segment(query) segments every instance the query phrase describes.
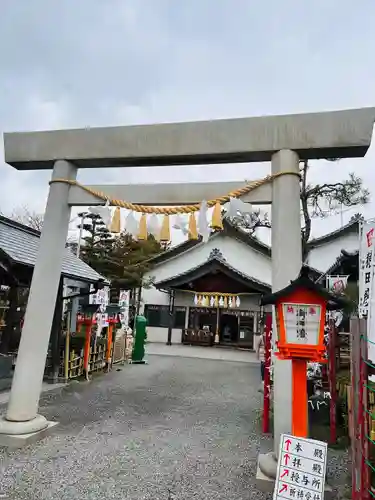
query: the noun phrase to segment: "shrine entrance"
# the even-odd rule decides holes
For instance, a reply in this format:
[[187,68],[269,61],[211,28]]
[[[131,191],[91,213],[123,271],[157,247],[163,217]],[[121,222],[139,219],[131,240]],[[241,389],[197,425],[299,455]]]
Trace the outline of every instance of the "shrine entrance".
[[230,345],[237,344],[239,337],[239,318],[234,314],[229,314],[224,312],[220,314],[219,327],[219,333],[220,343],[223,345]]
[[[273,204],[272,221],[272,289],[277,292],[298,276],[302,263],[300,207],[300,184],[299,161],[311,159],[332,159],[364,156],[370,145],[375,117],[375,108],[353,110],[278,116],[269,116],[185,123],[20,133],[4,133],[5,161],[18,170],[53,170],[40,244],[32,281],[9,403],[6,415],[0,422],[0,439],[7,443],[14,435],[27,441],[29,435],[40,432],[44,435],[54,424],[46,420],[38,411],[44,368],[72,206],[103,206],[108,202],[114,206],[142,212],[143,229],[147,214],[158,214],[194,213],[200,211],[203,201],[209,200],[204,207],[212,207],[220,214],[221,204],[237,199],[255,204]],[[118,186],[84,186],[76,181],[79,168],[133,167],[171,165],[202,165],[240,162],[271,162],[271,174],[255,181],[235,182],[145,184]],[[274,420],[275,452],[277,457],[280,434],[291,430],[291,365],[289,361],[276,361],[274,367]],[[263,477],[276,478],[276,464],[274,453],[261,458],[259,462]],[[197,233],[191,217],[191,232]],[[207,235],[207,223],[201,230]],[[165,218],[165,228],[169,221]]]

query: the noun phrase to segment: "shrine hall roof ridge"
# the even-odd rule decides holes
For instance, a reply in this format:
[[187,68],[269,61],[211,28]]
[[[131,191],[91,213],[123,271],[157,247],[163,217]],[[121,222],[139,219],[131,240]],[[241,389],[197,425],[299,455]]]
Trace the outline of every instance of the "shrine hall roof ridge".
[[274,153],[283,149],[295,150],[301,159],[335,159],[341,157],[364,157],[370,145],[375,117],[375,107],[367,108],[284,115],[234,118],[180,123],[162,123],[151,125],[134,125],[100,128],[90,128],[62,130],[4,133],[5,161],[18,170],[28,170],[51,169],[56,160],[68,160],[82,168],[207,164],[270,161]]
[[246,286],[252,287],[264,293],[268,292],[272,289],[270,285],[247,275],[232,266],[223,258],[218,255],[212,255],[204,262],[184,272],[169,278],[154,283],[154,286],[159,289],[165,288],[166,289],[170,288],[172,289],[181,286],[186,283],[193,281],[204,276],[212,271],[220,270],[224,274],[234,278]]
[[[0,216],[0,250],[14,263],[24,265],[30,267],[34,267],[36,261],[40,238],[40,231],[27,226],[1,215]],[[66,248],[63,260],[61,272],[63,276],[75,280],[84,281],[90,283],[95,283],[99,281],[109,282],[105,278],[72,253],[70,249]]]
[[[271,257],[271,247],[261,241],[242,229],[238,227],[229,220],[224,218],[223,223],[224,231],[218,231],[212,234],[210,238],[216,237],[221,234],[226,234],[239,240],[267,256]],[[196,240],[186,240],[155,256],[147,261],[151,264],[157,265],[178,256],[202,243],[202,238],[200,237]],[[338,229],[319,237],[313,239],[308,242],[307,246],[309,251],[317,245],[327,243],[353,229],[359,224],[358,220],[355,220]],[[307,266],[313,271],[320,275],[322,271],[315,269],[311,266]]]
[[357,260],[359,256],[359,250],[349,251],[342,249],[340,255],[336,259],[334,263],[330,266],[326,272],[320,275],[317,282],[323,284],[327,277],[328,276],[337,274],[337,269],[344,263],[348,261],[353,259]]
[[333,240],[338,237],[357,229],[359,229],[360,220],[357,218],[353,218],[355,219],[351,220],[346,224],[324,235],[311,239],[308,243],[308,247],[311,248]]

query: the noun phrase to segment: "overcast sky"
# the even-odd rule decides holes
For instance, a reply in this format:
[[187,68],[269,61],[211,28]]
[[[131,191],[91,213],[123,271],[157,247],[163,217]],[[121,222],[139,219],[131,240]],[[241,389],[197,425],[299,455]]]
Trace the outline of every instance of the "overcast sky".
[[[16,131],[193,120],[331,110],[375,105],[375,0],[316,0],[309,2],[296,0],[0,0],[0,131]],[[174,180],[239,180],[261,177],[269,171],[269,164],[238,164],[233,166],[152,168],[146,174],[139,169],[87,171],[79,177],[86,182],[130,182]],[[50,172],[18,172],[4,164],[1,150],[0,210],[7,213],[22,204],[40,212],[44,209]],[[352,170],[363,177],[369,189],[374,192],[375,145],[365,159],[341,161],[335,164],[323,162],[315,163],[309,179],[313,182],[340,180]],[[321,234],[340,225],[340,215],[314,223],[313,234]],[[373,203],[364,210],[366,216],[374,216]],[[344,223],[353,214],[344,212]]]

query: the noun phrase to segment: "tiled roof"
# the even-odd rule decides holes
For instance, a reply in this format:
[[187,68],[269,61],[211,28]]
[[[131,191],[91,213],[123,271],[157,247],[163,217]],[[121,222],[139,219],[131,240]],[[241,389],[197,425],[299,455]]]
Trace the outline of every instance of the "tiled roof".
[[198,278],[204,276],[211,271],[222,268],[222,270],[226,269],[232,275],[243,282],[258,289],[263,292],[267,292],[271,289],[270,285],[245,274],[236,269],[228,263],[227,263],[225,259],[218,255],[213,255],[204,262],[182,273],[167,279],[154,283],[155,288],[171,287],[171,288],[179,286],[185,282],[193,281]]
[[[30,267],[34,267],[40,240],[40,232],[18,223],[0,215],[0,249],[14,262],[25,265]],[[88,282],[95,282],[105,279],[93,269],[80,259],[78,258],[67,248],[64,257],[61,271],[63,275],[70,278]]]

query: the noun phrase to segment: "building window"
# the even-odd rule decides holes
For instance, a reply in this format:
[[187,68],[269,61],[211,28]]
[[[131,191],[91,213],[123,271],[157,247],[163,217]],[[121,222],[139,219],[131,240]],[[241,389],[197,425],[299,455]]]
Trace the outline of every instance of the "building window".
[[[148,326],[153,327],[168,328],[170,319],[169,314],[169,306],[165,305],[156,305],[146,304],[144,310],[144,314],[148,322]],[[177,329],[181,329],[185,328],[186,307],[175,306],[173,310],[173,322],[172,327]]]

